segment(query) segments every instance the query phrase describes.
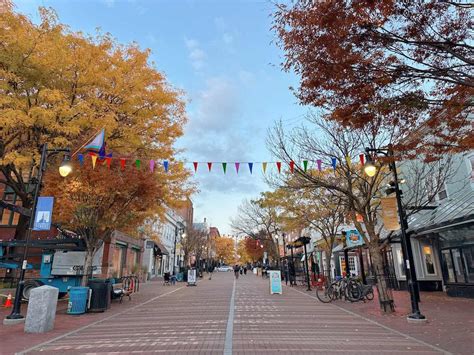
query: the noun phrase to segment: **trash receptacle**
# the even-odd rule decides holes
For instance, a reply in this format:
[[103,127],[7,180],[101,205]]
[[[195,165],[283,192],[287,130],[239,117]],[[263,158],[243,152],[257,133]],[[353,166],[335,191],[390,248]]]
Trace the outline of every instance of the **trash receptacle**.
[[74,315],[86,313],[88,295],[89,291],[89,287],[71,287],[69,291],[69,299],[67,311],[68,314],[72,314]]
[[92,291],[91,294],[90,306],[89,311],[92,312],[103,312],[107,309],[110,304],[110,297],[111,293],[110,288],[111,284],[103,279],[90,279],[88,285]]

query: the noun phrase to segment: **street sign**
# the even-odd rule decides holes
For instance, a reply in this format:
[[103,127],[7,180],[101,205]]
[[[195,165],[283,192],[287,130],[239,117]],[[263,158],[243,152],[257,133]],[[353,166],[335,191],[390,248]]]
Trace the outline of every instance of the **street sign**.
[[187,277],[188,286],[196,286],[197,283],[196,278],[196,269],[189,269],[188,272],[188,279]]
[[270,285],[270,294],[282,294],[281,274],[279,270],[269,270],[268,273],[269,273]]
[[39,197],[38,199],[35,216],[33,230],[38,231],[50,230],[51,226],[52,214],[54,201],[54,197]]

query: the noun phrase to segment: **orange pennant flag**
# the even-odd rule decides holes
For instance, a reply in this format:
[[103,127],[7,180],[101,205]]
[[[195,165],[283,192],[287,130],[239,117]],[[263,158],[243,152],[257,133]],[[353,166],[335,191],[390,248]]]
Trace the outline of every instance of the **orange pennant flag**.
[[97,159],[97,155],[92,155],[91,157],[93,168],[95,168],[96,163]]

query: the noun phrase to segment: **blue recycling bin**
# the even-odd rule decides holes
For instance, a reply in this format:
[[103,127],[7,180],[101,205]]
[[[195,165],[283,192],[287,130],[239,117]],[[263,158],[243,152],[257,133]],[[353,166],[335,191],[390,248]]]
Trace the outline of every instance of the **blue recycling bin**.
[[89,287],[71,287],[69,291],[69,300],[68,304],[67,313],[70,314],[76,315],[85,313],[87,308],[87,302],[89,291]]

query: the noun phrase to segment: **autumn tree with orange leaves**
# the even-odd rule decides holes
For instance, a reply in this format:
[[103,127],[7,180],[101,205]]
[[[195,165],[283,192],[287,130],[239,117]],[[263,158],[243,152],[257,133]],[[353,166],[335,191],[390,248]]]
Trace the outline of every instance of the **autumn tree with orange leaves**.
[[[274,13],[274,29],[278,37],[278,43],[285,53],[283,68],[287,71],[294,71],[300,78],[300,83],[295,92],[301,103],[317,107],[331,119],[352,127],[360,128],[374,121],[398,127],[398,139],[395,143],[396,150],[403,153],[420,151],[438,154],[448,151],[465,150],[474,147],[473,127],[467,115],[473,110],[474,79],[473,14],[471,4],[460,2],[434,1],[353,1],[301,1],[289,5],[280,3]],[[403,139],[409,134],[411,139]]]

